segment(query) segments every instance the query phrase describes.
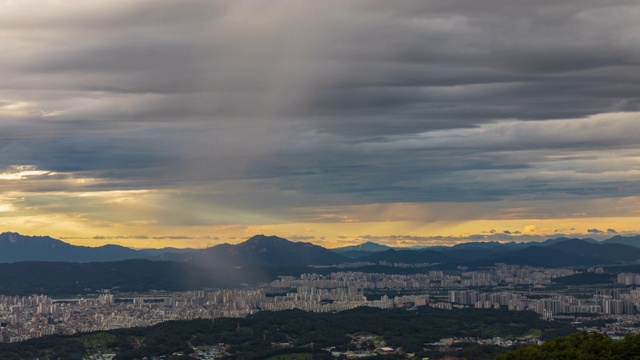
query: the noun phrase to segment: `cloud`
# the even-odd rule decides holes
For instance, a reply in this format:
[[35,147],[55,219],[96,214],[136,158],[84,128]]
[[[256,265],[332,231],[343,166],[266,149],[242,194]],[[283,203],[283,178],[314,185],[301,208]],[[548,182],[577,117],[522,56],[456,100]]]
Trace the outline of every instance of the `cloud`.
[[[640,117],[639,14],[638,2],[615,0],[605,4],[581,1],[504,3],[493,0],[469,2],[387,2],[195,1],[185,4],[153,1],[55,4],[30,1],[3,4],[0,17],[5,54],[0,61],[3,80],[0,90],[0,168],[1,196],[13,199],[2,207],[18,214],[68,213],[84,222],[130,224],[127,220],[167,226],[309,222],[347,222],[400,217],[391,211],[380,213],[354,211],[356,205],[396,208],[395,204],[436,204],[445,211],[418,212],[425,222],[441,216],[463,220],[491,215],[526,218],[554,216],[585,217],[595,212],[629,215],[632,207],[611,202],[605,207],[585,209],[579,202],[616,199],[629,204],[640,191],[640,143],[637,124]],[[104,200],[113,191],[130,192],[126,205]],[[18,165],[39,173],[22,176],[8,173]],[[138,199],[135,210],[130,210],[132,196]],[[407,212],[400,215],[412,219],[418,216]],[[564,204],[549,207],[560,198]]]
[[533,235],[540,232],[541,230],[541,229],[534,225],[528,225],[523,228],[522,233],[526,234]]
[[[469,242],[484,242],[495,241],[503,243],[512,242],[539,242],[560,237],[585,238],[592,235],[596,240],[605,240],[610,233],[596,229],[590,229],[585,233],[578,233],[574,232],[547,234],[537,227],[535,232],[506,231],[492,233],[488,232],[467,234],[458,236],[444,236],[440,235],[428,236],[404,235],[363,235],[351,237],[345,236],[339,237],[341,243],[351,245],[358,244],[369,241],[390,246],[406,247],[413,246],[452,246],[460,243]],[[638,232],[632,232],[627,235],[632,235]]]
[[115,240],[130,239],[145,240],[149,239],[149,237],[145,235],[123,236],[125,235],[112,236],[96,235],[91,238],[91,239],[96,240]]
[[287,236],[288,240],[298,242],[313,242],[316,238],[315,236],[301,235],[290,235],[292,236]]
[[606,233],[611,234],[617,234],[618,232],[614,229],[609,228],[609,229],[606,230]]
[[172,236],[165,236],[153,237],[153,239],[160,239],[181,240],[187,240],[195,238],[191,236],[178,235],[174,235]]

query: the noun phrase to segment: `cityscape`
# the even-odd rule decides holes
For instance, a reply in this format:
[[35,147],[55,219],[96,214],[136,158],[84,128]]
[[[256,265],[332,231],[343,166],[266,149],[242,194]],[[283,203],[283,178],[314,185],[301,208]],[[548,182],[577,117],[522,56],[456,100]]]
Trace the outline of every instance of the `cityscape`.
[[[202,290],[173,293],[162,292],[120,296],[106,291],[95,298],[57,299],[44,295],[20,296],[0,296],[1,338],[3,342],[15,342],[52,334],[68,335],[83,332],[150,326],[164,321],[245,317],[260,311],[276,311],[296,309],[313,312],[337,312],[364,306],[383,309],[404,308],[408,310],[425,305],[441,309],[472,307],[480,309],[505,308],[511,311],[533,311],[550,321],[557,317],[573,316],[578,324],[581,320],[593,320],[592,314],[603,319],[617,319],[605,328],[594,328],[589,331],[601,331],[617,336],[638,332],[636,310],[640,305],[640,289],[628,288],[640,278],[640,274],[622,273],[617,275],[617,283],[621,288],[595,290],[591,297],[578,297],[544,290],[553,279],[576,274],[575,270],[563,268],[550,269],[500,264],[487,271],[458,271],[459,275],[449,275],[442,271],[430,271],[424,274],[394,275],[380,273],[336,272],[326,276],[310,273],[298,277],[284,276],[268,284],[263,284],[253,289]],[[376,300],[366,297],[365,292],[406,292],[412,295],[393,296],[381,295]],[[503,289],[516,286],[528,286],[530,291],[509,291]],[[498,287],[504,288],[499,291],[479,291],[473,289]],[[589,268],[589,272],[601,273],[603,268]]]
[[545,359],[624,360],[638,357],[640,338],[640,2],[625,0],[592,1],[246,0],[23,0],[0,2],[0,270],[0,360],[338,360],[367,358],[378,360],[535,360]]

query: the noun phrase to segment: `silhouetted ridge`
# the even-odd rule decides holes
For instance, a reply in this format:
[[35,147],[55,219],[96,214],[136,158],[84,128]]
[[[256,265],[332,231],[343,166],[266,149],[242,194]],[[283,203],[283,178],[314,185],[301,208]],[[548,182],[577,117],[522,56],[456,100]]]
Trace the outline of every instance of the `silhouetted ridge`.
[[[293,242],[277,236],[256,235],[239,244],[223,244],[200,250],[165,248],[167,249],[136,250],[117,245],[106,245],[98,247],[75,246],[47,236],[24,236],[14,232],[0,233],[0,262],[39,261],[89,262],[112,261],[145,258],[157,260],[186,262],[215,268],[226,267],[266,266],[277,267],[337,264],[356,261],[406,263],[490,264],[494,262],[505,262],[513,264],[544,266],[561,266],[605,264],[640,260],[640,236],[624,237],[617,235],[607,240],[556,238],[540,242],[518,243],[480,242],[459,244],[454,246],[419,249],[392,249],[386,246],[370,242],[354,246],[330,250],[308,242]],[[526,250],[534,247],[544,250]]]
[[570,239],[565,241],[548,246],[550,248],[561,250],[571,254],[592,259],[597,259],[603,262],[633,261],[639,259],[640,259],[640,249],[635,247],[618,243],[590,243],[586,241],[578,239]]
[[378,252],[386,251],[392,248],[388,246],[382,245],[369,241],[364,243],[357,245],[343,247],[330,249],[332,251],[341,255],[345,256],[349,258],[360,258]]
[[616,235],[609,239],[603,241],[602,243],[613,244],[622,244],[640,248],[640,235],[633,236],[629,237],[619,236],[621,235]]
[[0,233],[0,262],[39,261],[93,262],[100,261],[114,261],[148,257],[147,253],[116,245],[106,245],[99,247],[95,247],[75,246],[47,236],[26,236],[13,232]]
[[344,257],[320,246],[303,242],[294,242],[275,236],[256,235],[244,242],[236,245],[228,244],[223,244],[185,254],[166,254],[155,259],[182,261],[209,267],[233,267],[255,265],[278,266],[319,265],[328,265],[342,263],[348,260]]

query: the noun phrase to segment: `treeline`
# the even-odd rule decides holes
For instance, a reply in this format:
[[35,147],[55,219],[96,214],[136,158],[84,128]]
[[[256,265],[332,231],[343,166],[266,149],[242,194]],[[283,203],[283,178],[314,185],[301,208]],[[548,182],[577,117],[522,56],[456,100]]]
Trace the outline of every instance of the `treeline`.
[[621,340],[614,340],[605,334],[595,333],[580,332],[564,337],[560,337],[546,342],[539,346],[531,346],[525,347],[503,354],[497,355],[496,360],[561,360],[570,359],[593,360],[623,360],[636,359],[640,358],[640,335],[628,336]]
[[595,273],[585,272],[583,273],[579,273],[572,275],[557,278],[553,279],[553,283],[561,284],[566,286],[575,285],[588,285],[611,284],[615,284],[617,274],[607,273],[601,273],[603,274]]
[[[237,360],[264,359],[274,352],[272,343],[289,343],[296,349],[313,348],[321,357],[319,349],[330,347],[345,349],[350,345],[351,335],[364,332],[382,336],[388,345],[416,355],[433,356],[434,352],[424,352],[425,344],[447,337],[517,337],[537,332],[546,338],[569,334],[574,331],[569,323],[542,321],[534,312],[516,312],[504,310],[457,309],[443,310],[420,306],[417,311],[389,310],[362,307],[343,312],[318,314],[295,310],[276,312],[261,312],[243,319],[220,318],[212,320],[174,321],[158,324],[152,327],[124,329],[66,337],[54,336],[17,343],[0,345],[0,359],[38,358],[43,359],[81,359],[87,352],[88,337],[92,339],[94,349],[118,354],[117,359],[139,359],[176,353],[189,354],[194,346],[209,345],[224,343],[230,346],[229,351]],[[481,359],[490,359],[501,349],[473,346],[468,346],[461,350],[468,358]],[[102,344],[94,344],[99,338],[106,339]],[[110,336],[97,336],[105,332]]]

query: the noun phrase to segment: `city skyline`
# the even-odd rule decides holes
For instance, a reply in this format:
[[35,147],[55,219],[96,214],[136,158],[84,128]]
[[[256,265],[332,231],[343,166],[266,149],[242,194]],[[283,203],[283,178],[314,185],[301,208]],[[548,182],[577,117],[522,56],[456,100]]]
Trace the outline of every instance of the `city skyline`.
[[370,241],[392,246],[452,245],[467,241],[537,241],[562,236],[599,239],[639,234],[640,116],[640,5],[632,1],[506,2],[487,0],[473,2],[371,1],[240,1],[137,2],[53,1],[0,2],[0,35],[4,49],[0,70],[0,229],[28,235],[46,235],[77,245],[99,246],[110,243],[136,248],[205,247],[227,242],[237,244],[258,233],[335,248]]

